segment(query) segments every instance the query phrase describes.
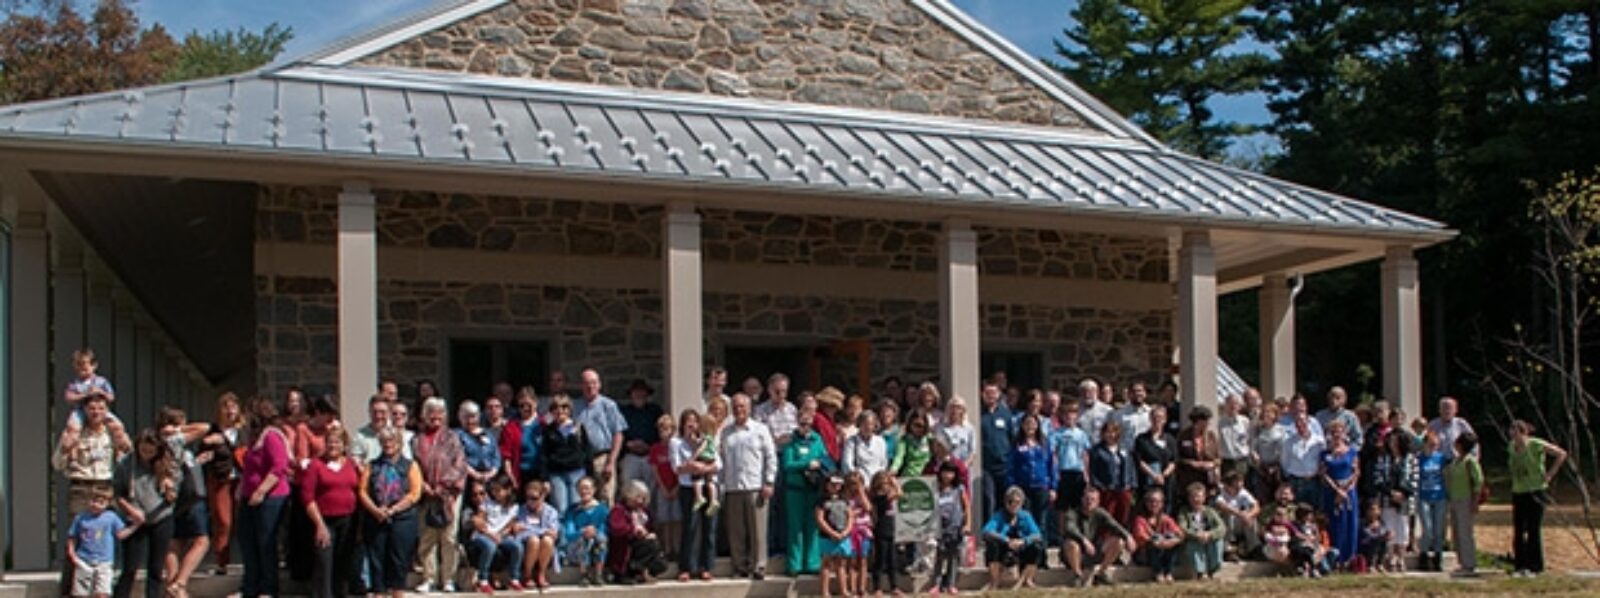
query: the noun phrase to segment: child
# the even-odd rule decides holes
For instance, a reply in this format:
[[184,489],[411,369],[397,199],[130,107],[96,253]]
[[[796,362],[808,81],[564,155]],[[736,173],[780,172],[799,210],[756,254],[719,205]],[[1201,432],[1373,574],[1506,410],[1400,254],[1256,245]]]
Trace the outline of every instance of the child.
[[1446,469],[1446,486],[1453,531],[1454,546],[1458,560],[1457,574],[1467,576],[1476,575],[1476,546],[1473,526],[1484,485],[1483,471],[1474,451],[1477,447],[1477,436],[1471,432],[1465,432],[1458,436],[1455,444],[1457,457]]
[[872,590],[878,598],[883,598],[883,586],[879,585],[879,575],[887,577],[887,586],[897,598],[903,595],[897,584],[896,576],[898,568],[895,562],[896,551],[895,540],[895,505],[900,496],[900,489],[896,479],[886,470],[879,470],[873,477],[871,494],[870,498],[873,512],[874,530],[874,543],[871,559],[870,569]]
[[1320,528],[1315,521],[1316,511],[1312,507],[1301,505],[1295,512],[1295,521],[1290,542],[1290,549],[1296,563],[1304,577],[1319,578],[1323,576],[1322,563],[1326,560],[1327,552],[1322,542]]
[[968,495],[958,477],[958,466],[953,462],[941,463],[938,472],[938,492],[935,505],[939,520],[939,533],[934,572],[934,588],[930,594],[936,595],[941,592],[953,595],[958,594],[956,583],[959,572],[959,562],[964,542],[964,536],[970,504]]
[[1222,479],[1222,487],[1215,501],[1216,507],[1224,517],[1227,525],[1227,542],[1232,555],[1236,558],[1251,556],[1260,546],[1260,538],[1257,532],[1257,519],[1260,514],[1260,505],[1254,496],[1245,488],[1244,477],[1240,472],[1234,471],[1224,475]]
[[561,523],[560,517],[555,508],[546,502],[549,487],[545,482],[534,480],[527,483],[524,491],[525,501],[518,514],[517,520],[520,530],[518,535],[524,547],[524,562],[511,565],[521,567],[524,586],[542,590],[549,587],[548,575],[550,567],[555,560],[555,547],[559,540]]
[[851,555],[847,565],[847,590],[851,595],[864,596],[867,588],[867,557],[870,553],[874,538],[872,514],[872,505],[866,490],[866,485],[860,472],[846,473],[846,484],[844,492],[850,503],[853,519],[849,539],[851,546]]
[[1184,551],[1197,577],[1212,580],[1222,564],[1226,527],[1220,515],[1206,503],[1207,493],[1205,485],[1200,482],[1193,482],[1187,488],[1187,504],[1178,517],[1179,524],[1185,534]]
[[671,414],[663,414],[656,423],[660,440],[652,448],[647,459],[656,473],[657,490],[651,495],[660,497],[655,502],[655,529],[660,538],[660,544],[666,557],[670,560],[674,559],[679,542],[682,516],[679,503],[676,498],[678,486],[678,476],[672,467],[670,453],[671,440],[676,434],[677,423]]
[[607,549],[607,520],[610,508],[596,499],[596,484],[592,478],[584,477],[577,484],[579,500],[570,507],[563,520],[564,537],[568,539],[568,562],[578,564],[580,571],[579,587],[602,584],[601,572]]
[[899,406],[893,401],[883,401],[878,405],[879,434],[884,442],[886,455],[896,455],[897,445],[900,439],[902,430],[898,422]]
[[1294,536],[1294,525],[1289,506],[1275,506],[1271,516],[1263,525],[1263,555],[1270,561],[1278,563],[1292,562],[1295,558],[1291,548]]
[[1420,528],[1419,568],[1424,571],[1441,571],[1445,532],[1447,503],[1444,485],[1444,470],[1450,458],[1441,448],[1441,439],[1435,432],[1427,431],[1424,438],[1424,447],[1417,459],[1416,469],[1418,478],[1417,493],[1418,517]]
[[93,488],[87,510],[77,515],[71,524],[66,549],[67,559],[74,565],[71,596],[80,597],[107,598],[112,594],[114,576],[113,557],[118,542],[131,536],[137,528],[138,523],[128,527],[117,514],[108,510],[113,494],[110,486],[98,485]]
[[[92,349],[86,348],[73,352],[73,361],[76,377],[68,383],[63,393],[64,399],[72,409],[67,422],[67,432],[74,435],[82,428],[84,416],[82,406],[83,399],[92,394],[105,396],[108,407],[115,401],[115,393],[110,382],[96,373],[98,365],[97,359]],[[107,413],[115,433],[121,428],[122,424],[116,415]]]
[[1360,548],[1362,558],[1373,572],[1386,572],[1385,556],[1390,538],[1390,533],[1383,523],[1381,506],[1376,502],[1368,502],[1365,507],[1364,522],[1361,533]]
[[505,587],[514,592],[522,591],[521,575],[525,544],[519,538],[521,527],[518,518],[519,508],[510,479],[498,476],[489,485],[488,500],[481,503],[472,520],[475,529],[471,536],[471,544],[477,556],[477,589],[484,593],[492,593],[495,588],[490,584],[492,566],[497,556],[503,555],[506,560],[509,580]]
[[[713,475],[698,475],[693,477],[693,488],[695,492],[694,510],[704,508],[708,517],[715,515],[720,506],[718,498],[720,493]],[[716,442],[719,434],[712,432],[702,434],[695,455],[695,461],[702,463],[711,464],[718,461],[718,448]],[[717,431],[720,424],[709,414],[702,417],[702,430]]]
[[844,480],[839,475],[833,475],[827,479],[822,496],[815,511],[824,561],[821,573],[822,597],[831,598],[830,575],[839,578],[842,593],[846,595],[850,593],[846,563],[851,556],[851,547],[848,537],[853,520],[850,503],[843,493]]

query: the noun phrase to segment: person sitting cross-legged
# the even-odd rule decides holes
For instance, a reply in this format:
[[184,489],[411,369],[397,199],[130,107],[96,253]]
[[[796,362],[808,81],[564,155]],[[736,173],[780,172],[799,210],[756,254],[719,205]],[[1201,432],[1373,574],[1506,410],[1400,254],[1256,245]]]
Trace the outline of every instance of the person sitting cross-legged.
[[[1085,490],[1080,508],[1066,512],[1061,530],[1063,543],[1062,558],[1073,571],[1078,584],[1084,588],[1096,583],[1115,585],[1109,574],[1109,568],[1118,563],[1121,556],[1133,542],[1130,532],[1106,510],[1100,507],[1100,492],[1092,486]],[[1089,575],[1084,574],[1085,560],[1092,560],[1093,568]]]

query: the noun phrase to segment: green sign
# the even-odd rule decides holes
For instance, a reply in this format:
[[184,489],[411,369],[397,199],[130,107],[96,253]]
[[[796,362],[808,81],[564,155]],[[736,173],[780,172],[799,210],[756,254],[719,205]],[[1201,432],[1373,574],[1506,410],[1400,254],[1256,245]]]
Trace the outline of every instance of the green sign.
[[937,487],[935,477],[911,477],[900,480],[902,494],[897,503],[895,538],[899,543],[931,541],[938,537],[939,523],[936,508]]

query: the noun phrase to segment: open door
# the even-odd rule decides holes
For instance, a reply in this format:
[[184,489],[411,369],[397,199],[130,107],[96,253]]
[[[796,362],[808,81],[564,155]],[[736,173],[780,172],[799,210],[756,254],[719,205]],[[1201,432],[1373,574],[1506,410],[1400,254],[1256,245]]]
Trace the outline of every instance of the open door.
[[810,388],[817,389],[827,386],[833,386],[839,389],[847,396],[854,394],[869,396],[872,390],[871,363],[871,345],[866,339],[834,340],[812,350],[808,364]]

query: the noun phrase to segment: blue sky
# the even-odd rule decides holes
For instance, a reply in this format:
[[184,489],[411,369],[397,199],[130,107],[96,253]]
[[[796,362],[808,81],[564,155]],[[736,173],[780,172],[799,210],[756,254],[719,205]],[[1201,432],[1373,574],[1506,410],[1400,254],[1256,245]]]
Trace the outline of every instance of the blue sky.
[[[288,52],[291,56],[312,51],[340,37],[428,6],[434,0],[138,0],[136,7],[145,22],[160,22],[178,36],[194,30],[230,29],[240,27],[259,29],[273,22],[292,26],[296,34]],[[1066,25],[1075,0],[951,0],[958,6],[989,27],[997,31],[1034,56],[1049,56],[1053,54],[1052,42]],[[1249,123],[1263,123],[1269,118],[1262,99],[1255,96],[1219,99],[1214,106],[1222,117]]]

